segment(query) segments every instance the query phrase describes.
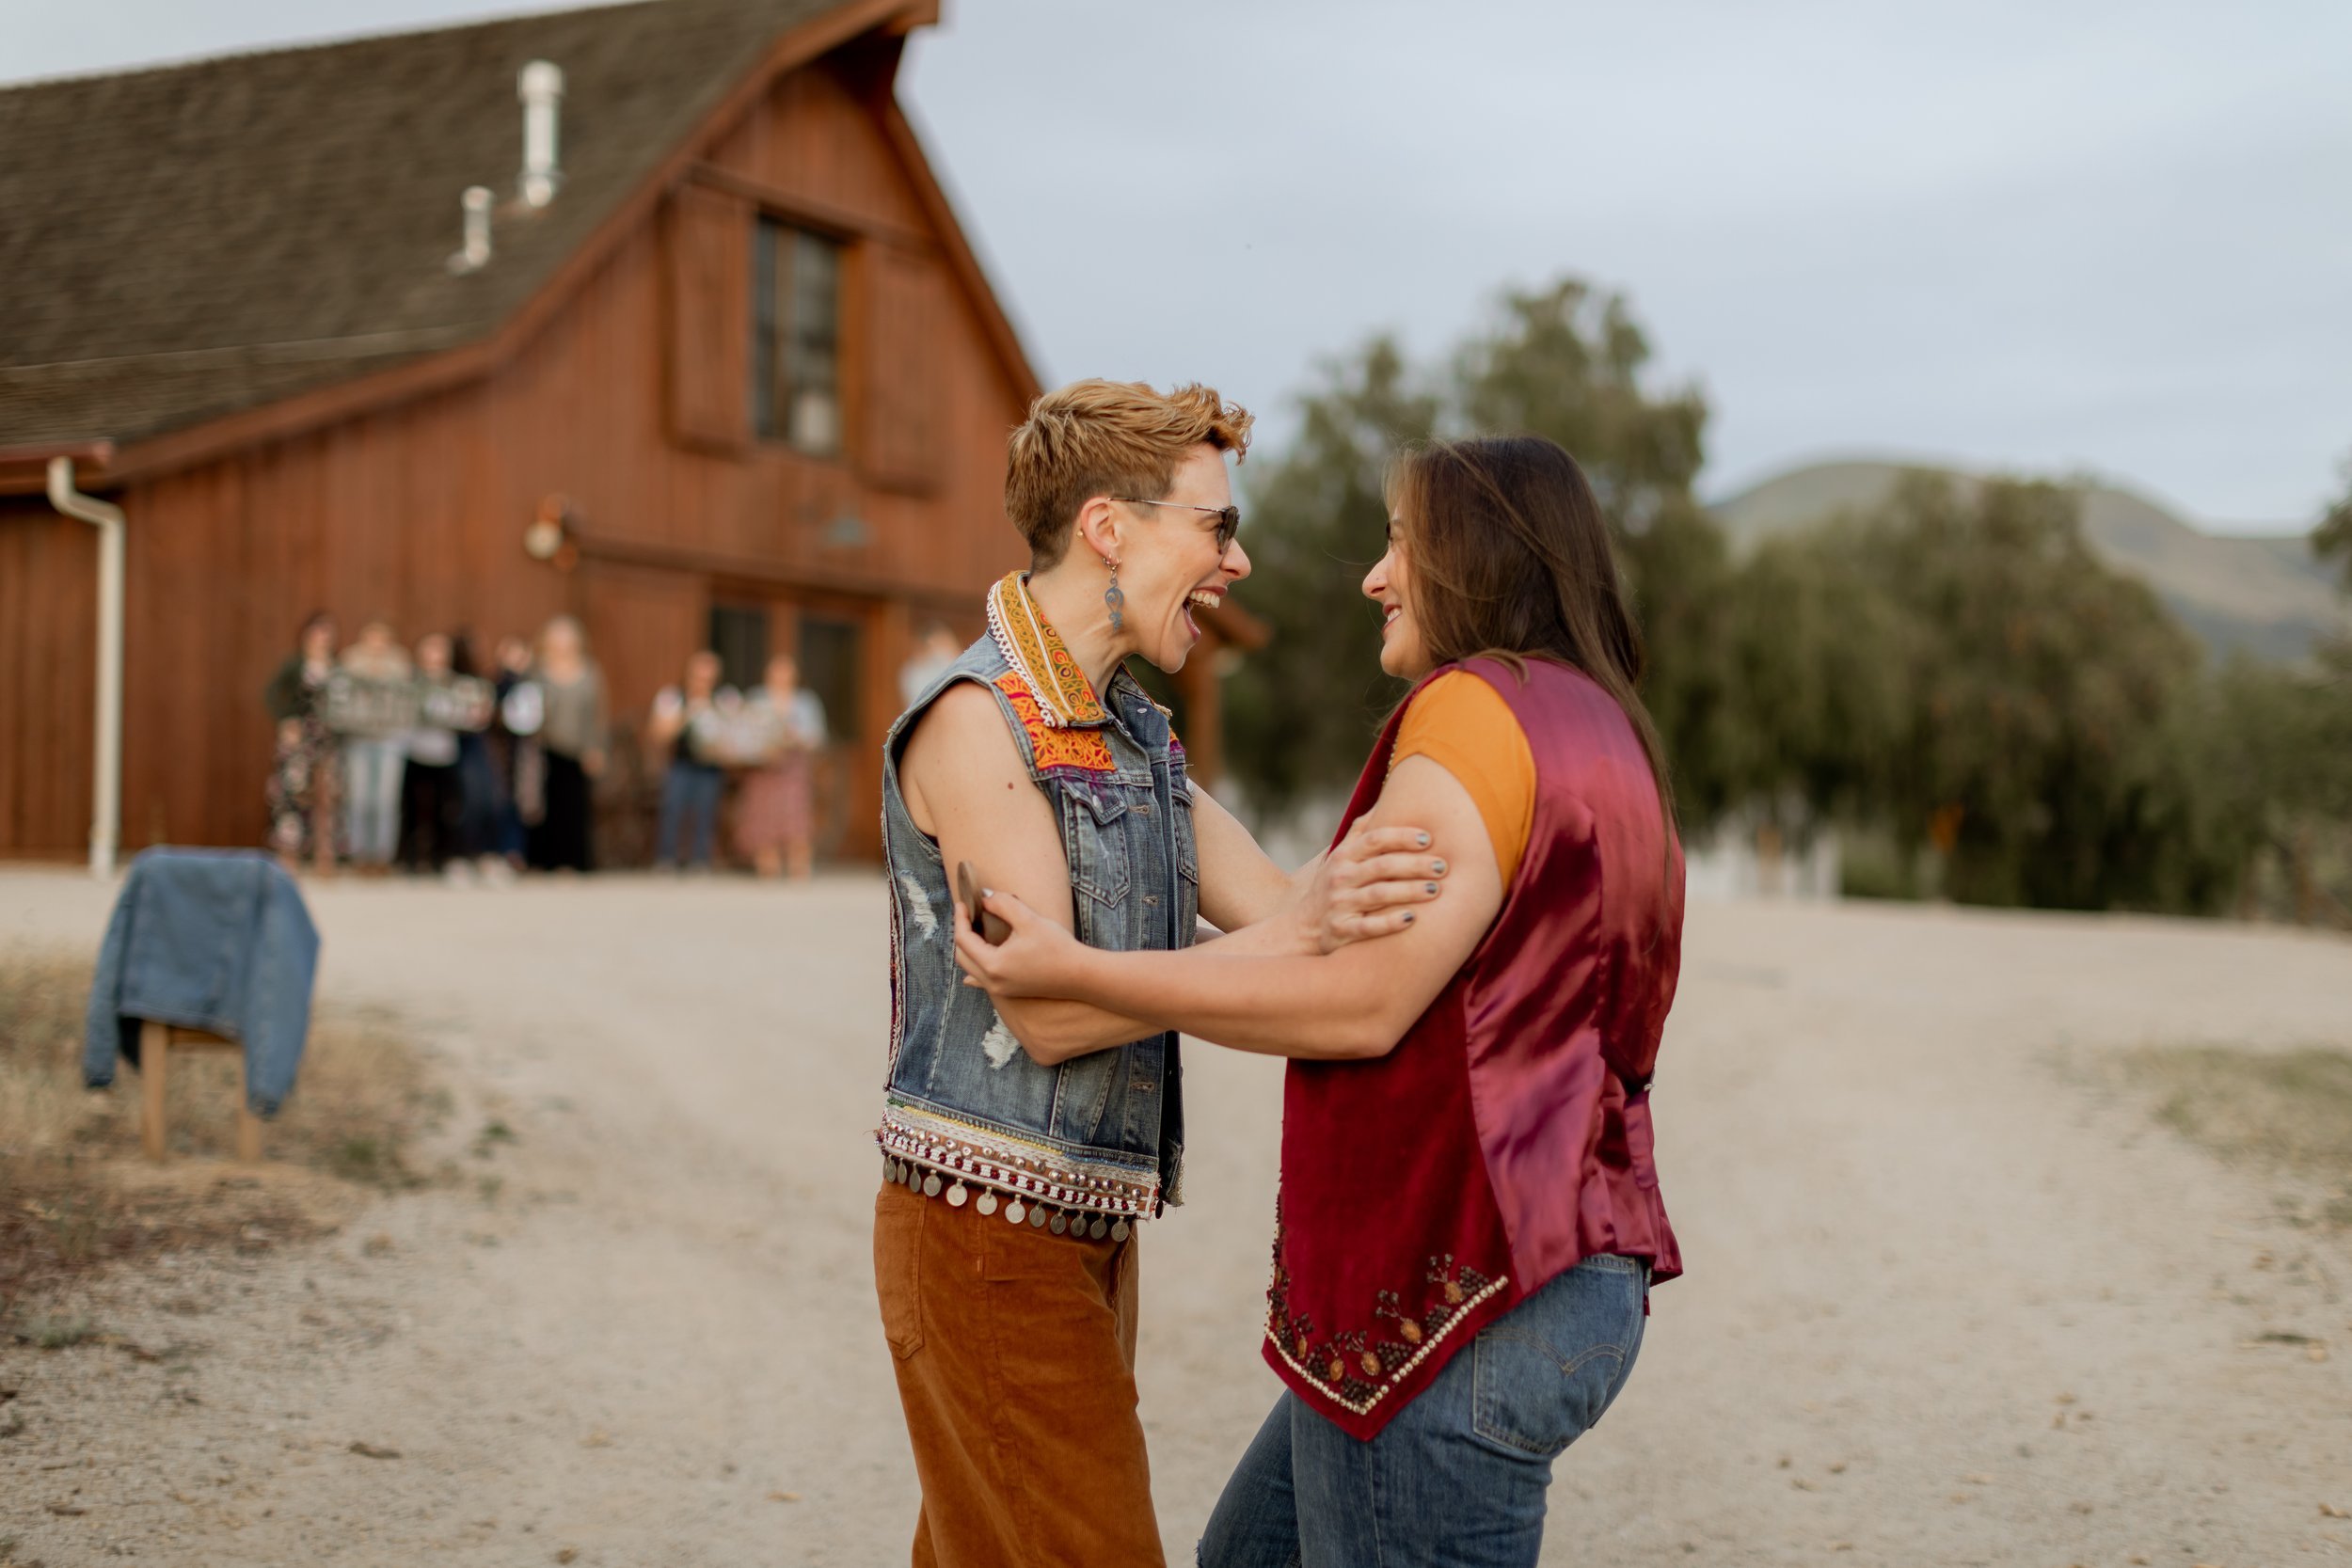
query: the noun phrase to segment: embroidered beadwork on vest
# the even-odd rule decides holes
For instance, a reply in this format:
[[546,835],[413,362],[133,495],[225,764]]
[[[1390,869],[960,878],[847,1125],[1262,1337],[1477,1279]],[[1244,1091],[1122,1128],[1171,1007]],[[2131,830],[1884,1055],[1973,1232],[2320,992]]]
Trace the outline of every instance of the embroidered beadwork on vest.
[[1117,766],[1106,736],[1100,728],[1071,729],[1053,726],[1033,693],[1018,673],[1009,672],[993,683],[1011,704],[1029,740],[1038,770],[1069,769],[1104,773],[1116,772]]
[[1099,725],[1108,718],[1086,676],[1057,633],[1038,610],[1026,588],[1026,573],[1013,572],[993,586],[988,598],[988,620],[993,637],[1026,690],[1038,700],[1043,723],[1057,730]]
[[1398,1291],[1379,1291],[1372,1308],[1373,1327],[1331,1331],[1289,1308],[1289,1275],[1282,1261],[1282,1236],[1279,1209],[1266,1338],[1284,1363],[1333,1402],[1359,1417],[1370,1412],[1481,1305],[1509,1285],[1507,1276],[1490,1277],[1448,1255],[1431,1259],[1425,1278],[1411,1291],[1422,1304],[1416,1315],[1406,1315]]

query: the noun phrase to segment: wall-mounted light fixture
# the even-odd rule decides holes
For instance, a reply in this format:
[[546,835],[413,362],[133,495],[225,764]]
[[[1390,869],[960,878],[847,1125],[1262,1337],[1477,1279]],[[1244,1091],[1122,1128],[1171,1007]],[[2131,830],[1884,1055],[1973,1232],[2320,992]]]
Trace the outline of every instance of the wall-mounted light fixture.
[[571,504],[562,493],[550,493],[542,499],[532,521],[524,530],[522,541],[525,553],[534,560],[554,564],[559,570],[569,571],[578,562],[579,548],[570,525],[573,515]]

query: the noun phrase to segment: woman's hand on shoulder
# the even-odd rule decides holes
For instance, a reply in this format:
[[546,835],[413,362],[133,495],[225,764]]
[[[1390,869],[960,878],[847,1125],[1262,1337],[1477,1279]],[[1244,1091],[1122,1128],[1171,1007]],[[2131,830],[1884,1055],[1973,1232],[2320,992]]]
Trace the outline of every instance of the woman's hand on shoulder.
[[1440,898],[1451,866],[1445,859],[1431,852],[1434,841],[1428,831],[1413,826],[1375,826],[1371,815],[1354,822],[1338,846],[1301,871],[1302,890],[1290,913],[1300,952],[1327,955],[1355,942],[1400,933],[1415,924],[1418,907]]

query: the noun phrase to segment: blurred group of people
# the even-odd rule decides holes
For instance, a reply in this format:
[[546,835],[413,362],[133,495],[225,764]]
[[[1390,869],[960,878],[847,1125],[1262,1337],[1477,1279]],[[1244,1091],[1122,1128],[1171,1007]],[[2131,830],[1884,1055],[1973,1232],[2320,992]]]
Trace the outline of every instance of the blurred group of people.
[[797,659],[782,653],[767,660],[761,684],[745,693],[723,683],[723,665],[718,654],[705,649],[689,657],[680,684],[663,688],[655,700],[645,734],[649,742],[671,749],[660,801],[655,857],[658,867],[706,871],[713,864],[723,808],[730,778],[739,781],[733,825],[734,846],[762,878],[808,878],[814,863],[816,761],[827,739],[826,713],[818,695],[801,685]]
[[336,621],[322,611],[303,622],[294,650],[269,681],[263,698],[276,728],[276,756],[266,790],[270,847],[287,866],[386,875],[395,866],[461,879],[506,880],[521,868],[591,870],[592,786],[610,752],[606,687],[578,621],[561,615],[546,624],[534,644],[514,635],[501,639],[485,669],[469,634],[431,632],[405,648],[388,623],[371,622],[339,650]]

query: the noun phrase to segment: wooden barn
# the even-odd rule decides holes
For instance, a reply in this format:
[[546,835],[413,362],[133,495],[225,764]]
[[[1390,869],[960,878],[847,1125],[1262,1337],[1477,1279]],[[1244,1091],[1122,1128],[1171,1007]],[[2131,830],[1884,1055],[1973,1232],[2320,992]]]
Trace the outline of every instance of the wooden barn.
[[[938,19],[936,0],[653,0],[0,90],[0,853],[65,858],[108,836],[106,537],[120,549],[119,843],[259,844],[272,735],[260,694],[308,611],[390,622],[403,639],[464,626],[485,641],[567,610],[582,620],[612,692],[617,753],[597,799],[605,860],[643,859],[639,820],[660,760],[631,743],[651,698],[697,647],[718,647],[736,680],[753,680],[766,650],[795,649],[834,721],[833,851],[875,853],[880,736],[898,708],[898,669],[926,623],[977,634],[983,589],[1023,554],[1002,514],[1003,443],[1040,387],[893,93],[907,34]],[[1195,747],[1215,767],[1213,645],[1181,686]]]

